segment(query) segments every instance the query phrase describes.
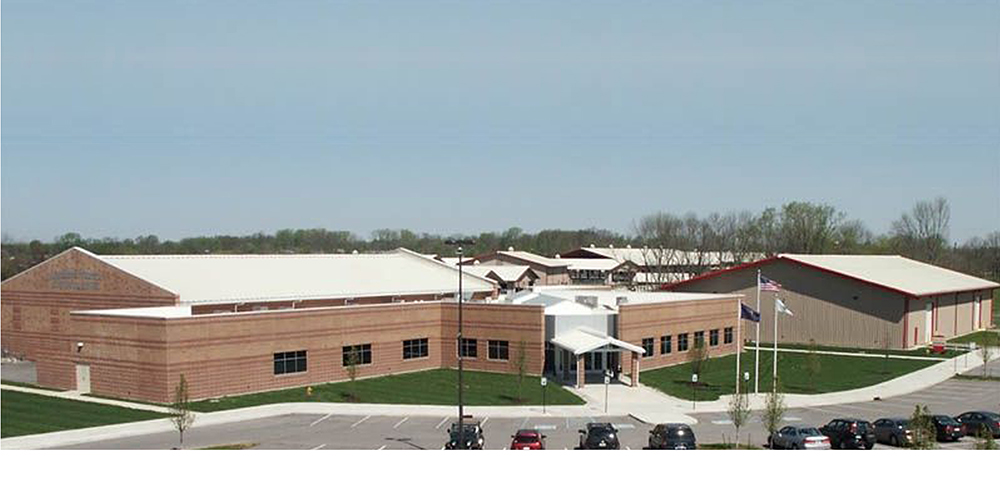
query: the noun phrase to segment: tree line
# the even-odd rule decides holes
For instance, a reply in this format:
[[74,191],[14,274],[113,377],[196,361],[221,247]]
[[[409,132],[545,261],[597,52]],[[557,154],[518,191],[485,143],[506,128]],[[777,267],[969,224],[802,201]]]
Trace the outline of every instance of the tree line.
[[50,242],[35,241],[23,242],[4,234],[0,246],[3,280],[73,246],[80,246],[98,254],[265,254],[381,252],[403,247],[422,253],[452,257],[456,249],[445,242],[450,238],[473,238],[475,243],[464,249],[467,256],[511,247],[550,256],[589,245],[658,249],[686,255],[688,267],[696,273],[708,268],[712,262],[704,257],[724,251],[732,262],[743,262],[780,253],[897,254],[1000,282],[1000,231],[973,238],[960,245],[949,240],[950,208],[944,198],[919,202],[895,220],[887,233],[875,234],[859,219],[851,219],[831,205],[799,201],[765,209],[758,213],[747,211],[715,212],[702,216],[693,213],[677,214],[662,212],[646,215],[637,220],[629,234],[595,228],[572,230],[550,229],[528,234],[516,226],[501,232],[484,232],[477,235],[452,234],[447,236],[392,229],[377,229],[366,239],[348,231],[333,231],[326,229],[283,229],[271,234],[203,236],[163,241],[153,234],[131,238],[86,238],[77,233],[67,233]]

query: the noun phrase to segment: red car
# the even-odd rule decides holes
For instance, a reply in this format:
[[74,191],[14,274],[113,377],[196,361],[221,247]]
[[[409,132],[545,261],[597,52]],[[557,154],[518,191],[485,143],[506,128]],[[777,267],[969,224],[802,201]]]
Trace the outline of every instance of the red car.
[[524,429],[518,430],[516,434],[512,436],[512,441],[510,449],[515,450],[541,450],[545,449],[545,440],[546,436],[535,430]]

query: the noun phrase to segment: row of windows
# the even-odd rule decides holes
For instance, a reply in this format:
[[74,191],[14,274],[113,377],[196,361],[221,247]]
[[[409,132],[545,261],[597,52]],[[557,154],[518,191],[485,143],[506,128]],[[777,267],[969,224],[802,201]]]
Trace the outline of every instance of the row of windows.
[[[509,341],[488,340],[487,353],[488,359],[495,360],[509,360]],[[474,358],[478,357],[478,344],[477,339],[461,338],[458,348],[458,356],[464,358]]]
[[[673,346],[672,335],[665,335],[660,337],[660,354],[663,355],[671,354]],[[642,346],[644,350],[643,357],[652,357],[655,351],[654,342],[654,338],[651,337],[642,339]],[[689,348],[689,333],[677,334],[677,352],[686,352]],[[719,329],[714,329],[709,331],[709,347],[719,346]],[[726,327],[723,331],[723,344],[729,344],[733,343],[733,327]],[[700,346],[704,345],[704,331],[694,332],[694,346]]]
[[[302,372],[307,370],[307,351],[298,351],[274,353],[274,375]],[[363,344],[342,347],[342,365],[346,367],[352,365],[365,365],[372,364],[372,344]],[[415,359],[429,357],[428,338],[403,340],[403,359]],[[488,340],[488,359],[495,360],[509,360],[509,341]],[[478,356],[477,339],[462,338],[459,347],[459,356],[465,358],[474,358]]]

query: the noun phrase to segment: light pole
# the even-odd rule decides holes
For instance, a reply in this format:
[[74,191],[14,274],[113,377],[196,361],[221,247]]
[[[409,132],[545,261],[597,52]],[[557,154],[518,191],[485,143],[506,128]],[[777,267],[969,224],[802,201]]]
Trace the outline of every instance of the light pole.
[[470,245],[475,243],[474,240],[467,239],[461,240],[448,239],[444,242],[449,245],[458,245],[457,251],[458,257],[459,280],[458,293],[458,323],[457,346],[458,368],[458,409],[459,417],[458,421],[459,433],[459,446],[465,447],[464,416],[463,393],[463,367],[462,344],[462,310],[463,298],[462,277],[463,247],[461,246],[466,244]]

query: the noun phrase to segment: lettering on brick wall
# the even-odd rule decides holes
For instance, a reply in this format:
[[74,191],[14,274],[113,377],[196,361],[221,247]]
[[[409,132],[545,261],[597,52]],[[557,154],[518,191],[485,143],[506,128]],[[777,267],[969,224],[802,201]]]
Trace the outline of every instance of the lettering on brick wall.
[[102,278],[100,274],[95,272],[75,270],[63,270],[50,275],[49,279],[50,283],[50,288],[57,290],[99,290]]

